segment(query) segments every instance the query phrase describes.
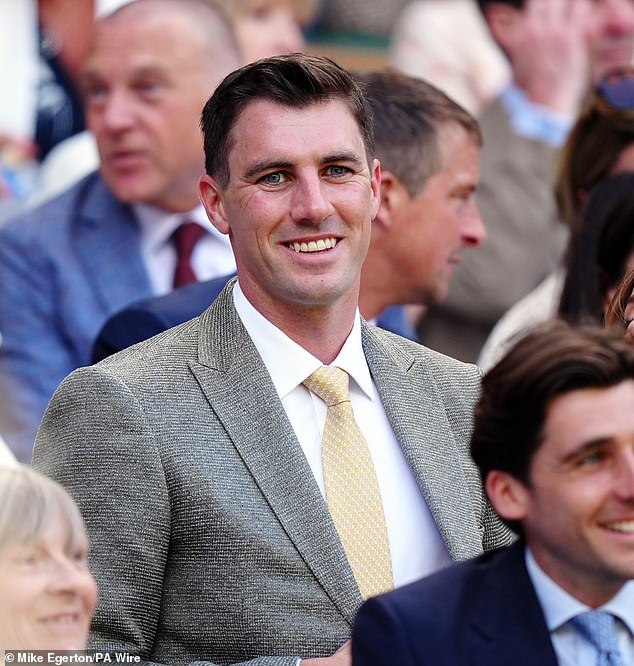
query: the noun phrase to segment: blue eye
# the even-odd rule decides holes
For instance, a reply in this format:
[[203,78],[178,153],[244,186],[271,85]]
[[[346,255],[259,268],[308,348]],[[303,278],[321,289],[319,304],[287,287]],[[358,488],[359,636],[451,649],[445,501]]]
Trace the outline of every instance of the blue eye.
[[260,179],[260,182],[265,183],[263,184],[274,186],[282,184],[286,181],[286,177],[280,172],[272,172],[267,174]]
[[351,170],[349,168],[339,165],[332,165],[327,168],[328,175],[335,177],[341,177],[348,174]]

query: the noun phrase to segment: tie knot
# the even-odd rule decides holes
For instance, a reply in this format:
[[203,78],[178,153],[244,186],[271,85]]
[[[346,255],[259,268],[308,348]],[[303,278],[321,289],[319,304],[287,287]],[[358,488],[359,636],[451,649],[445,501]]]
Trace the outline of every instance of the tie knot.
[[618,650],[615,628],[615,619],[613,615],[607,612],[601,611],[589,611],[580,614],[572,619],[571,622],[578,630],[581,634],[591,642],[600,653],[605,653],[609,654]]
[[343,370],[334,366],[322,366],[312,373],[303,383],[307,388],[323,400],[329,407],[349,400],[349,375]]
[[194,222],[185,221],[177,227],[172,236],[179,256],[183,255],[190,257],[197,242],[206,233],[202,226]]

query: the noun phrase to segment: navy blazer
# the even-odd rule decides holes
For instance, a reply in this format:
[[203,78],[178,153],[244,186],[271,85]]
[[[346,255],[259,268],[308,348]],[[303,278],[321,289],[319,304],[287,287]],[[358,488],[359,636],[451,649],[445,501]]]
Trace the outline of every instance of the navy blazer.
[[152,295],[152,288],[140,253],[140,230],[130,207],[117,201],[98,174],[93,173],[57,197],[2,227],[0,234],[0,430],[10,447],[22,462],[29,462],[36,430],[49,400],[61,380],[74,369],[89,363],[92,344],[99,330],[108,317],[130,303]]
[[525,566],[523,542],[518,542],[508,548],[492,551],[474,559],[445,569],[431,576],[394,591],[369,600],[362,607],[355,621],[352,644],[354,666],[489,666],[557,666],[557,661],[543,613]]
[[[235,273],[226,276],[188,285],[163,296],[149,298],[131,305],[112,316],[99,332],[92,350],[92,362],[95,363],[112,354],[149,338],[199,315],[215,300],[229,279],[233,277]],[[402,307],[391,307],[386,309],[377,322],[380,327],[410,339],[415,339],[413,329],[406,321]]]

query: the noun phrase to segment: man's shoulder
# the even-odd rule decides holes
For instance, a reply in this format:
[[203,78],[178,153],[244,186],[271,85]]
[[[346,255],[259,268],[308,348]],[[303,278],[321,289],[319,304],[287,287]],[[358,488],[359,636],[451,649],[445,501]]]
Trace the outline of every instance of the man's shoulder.
[[415,612],[418,619],[428,614],[427,623],[437,620],[440,625],[445,624],[444,614],[448,623],[453,616],[455,621],[460,621],[456,615],[461,613],[470,604],[468,599],[485,600],[490,596],[492,580],[496,586],[514,585],[517,581],[507,580],[507,576],[515,574],[523,556],[523,546],[519,542],[511,546],[488,551],[478,557],[454,564],[431,575],[390,592],[384,596],[384,603],[398,611]]
[[371,346],[367,343],[368,338],[374,340],[379,344],[372,347],[381,349],[399,365],[409,370],[413,364],[419,364],[426,373],[430,373],[442,384],[452,384],[456,381],[479,384],[481,373],[477,366],[459,360],[443,354],[421,344],[375,326],[368,324],[366,330],[366,349]]

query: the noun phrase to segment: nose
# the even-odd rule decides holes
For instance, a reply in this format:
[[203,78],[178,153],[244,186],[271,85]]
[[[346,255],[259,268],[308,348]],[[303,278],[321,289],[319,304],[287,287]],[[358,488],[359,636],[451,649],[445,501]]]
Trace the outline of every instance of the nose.
[[85,562],[86,561],[79,561],[65,555],[66,556],[56,558],[53,574],[49,586],[52,592],[76,596],[89,600],[93,607],[97,592],[96,588],[96,584]]
[[332,206],[324,190],[324,186],[317,174],[305,174],[299,176],[295,182],[292,196],[291,215],[292,219],[296,222],[301,222],[320,223],[332,212]]
[[605,10],[605,19],[606,33],[616,35],[622,35],[630,33],[634,30],[634,3],[630,0],[604,0]]
[[634,443],[626,451],[623,459],[618,466],[617,473],[617,478],[615,487],[615,491],[621,499],[634,503]]
[[104,102],[102,112],[102,121],[104,128],[111,132],[119,132],[129,128],[134,123],[134,114],[132,106],[128,97],[124,92],[116,91],[112,91]]
[[462,235],[462,242],[465,247],[476,247],[481,245],[486,239],[486,230],[479,210],[472,196],[464,212],[461,229]]

